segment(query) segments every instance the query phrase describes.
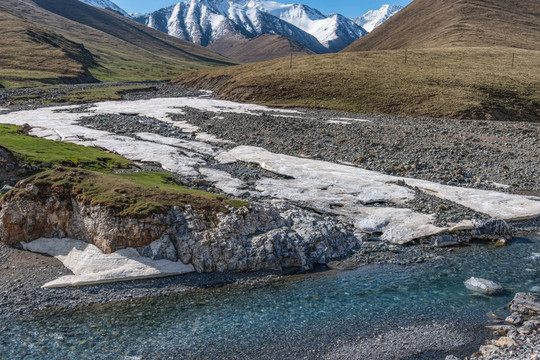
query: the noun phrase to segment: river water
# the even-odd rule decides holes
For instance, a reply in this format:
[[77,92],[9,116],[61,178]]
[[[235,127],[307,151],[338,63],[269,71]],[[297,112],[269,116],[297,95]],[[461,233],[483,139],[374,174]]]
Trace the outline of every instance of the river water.
[[[289,277],[267,284],[248,286],[231,285],[215,289],[202,289],[160,298],[138,300],[130,303],[102,305],[67,311],[41,313],[28,318],[10,320],[0,324],[0,359],[225,359],[251,359],[344,358],[336,354],[345,351],[357,359],[385,358],[384,353],[374,358],[357,344],[371,344],[379,336],[394,331],[398,348],[411,349],[410,359],[436,359],[450,353],[465,355],[484,341],[487,335],[483,327],[491,322],[485,313],[493,311],[505,317],[508,313],[505,306],[517,291],[529,291],[540,284],[540,237],[535,235],[516,239],[509,246],[500,248],[486,245],[472,246],[452,253],[436,262],[403,267],[388,265],[369,266],[350,271],[329,271]],[[492,297],[474,295],[462,285],[470,276],[483,277],[497,282],[508,290],[504,295]]]

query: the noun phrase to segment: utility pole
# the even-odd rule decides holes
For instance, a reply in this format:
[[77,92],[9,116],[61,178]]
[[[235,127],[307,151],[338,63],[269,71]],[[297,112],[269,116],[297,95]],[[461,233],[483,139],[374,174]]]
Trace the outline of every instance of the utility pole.
[[514,68],[515,57],[515,53],[513,53],[512,60],[512,68]]
[[290,69],[292,69],[293,65],[293,54],[291,51],[290,58]]
[[408,50],[407,48],[405,51],[405,56],[404,63],[407,64]]

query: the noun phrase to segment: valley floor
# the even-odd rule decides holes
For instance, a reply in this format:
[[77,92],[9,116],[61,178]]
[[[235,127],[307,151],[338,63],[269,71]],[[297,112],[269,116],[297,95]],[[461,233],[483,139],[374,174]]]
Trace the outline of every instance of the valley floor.
[[[203,110],[198,104],[174,109],[173,104],[163,110],[144,110],[144,103],[131,108],[128,104],[110,102],[99,110],[87,112],[92,104],[84,104],[68,109],[75,120],[58,120],[56,134],[36,123],[31,125],[43,136],[104,147],[118,145],[121,137],[130,141],[146,141],[161,146],[176,146],[182,154],[166,165],[167,169],[186,185],[211,192],[231,194],[248,201],[257,201],[263,192],[277,192],[274,187],[261,188],[261,178],[268,184],[288,180],[286,176],[252,163],[215,161],[220,152],[234,153],[235,148],[246,146],[263,148],[274,153],[377,171],[383,175],[425,180],[437,184],[493,191],[497,193],[523,195],[524,201],[540,195],[540,123],[479,121],[365,115],[300,109],[280,110],[239,105],[234,111],[223,111],[227,104],[215,104]],[[124,302],[139,298],[168,295],[196,288],[214,287],[226,284],[251,285],[275,281],[283,272],[189,274],[170,278],[62,289],[40,289],[40,285],[70,272],[55,259],[10,248],[0,243],[0,278],[4,279],[0,285],[0,320],[61,306],[66,308],[117,301]],[[117,87],[119,97],[125,100],[150,100],[157,98],[190,97],[207,100],[213,96],[160,83],[144,83],[137,89],[130,89],[134,84],[85,85],[51,90],[23,89],[0,93],[0,110],[0,116],[15,111],[31,111],[57,99],[64,99],[74,93],[95,96],[95,89]],[[408,266],[450,256],[456,250],[440,249],[429,244],[401,247],[369,239],[354,256],[354,266],[387,263]],[[402,184],[414,196],[403,204],[394,204],[385,200],[368,205],[377,208],[393,207],[410,209],[421,215],[435,214],[434,224],[440,227],[466,219],[484,219],[488,217],[482,212],[420,190],[414,186]],[[412,327],[383,339],[394,353],[387,356],[403,356],[395,341],[415,341],[424,329]],[[146,157],[141,150],[122,155],[139,157],[138,165],[144,169],[159,169],[147,159],[155,155],[158,162],[168,156],[163,147],[155,147],[157,152]],[[540,222],[538,218],[516,224],[516,230],[540,232]],[[449,334],[458,338],[453,329],[441,325],[433,336],[443,339]],[[343,346],[332,358],[348,358],[354,349]],[[0,186],[13,185],[17,178],[0,178]],[[340,209],[350,204],[335,203],[334,216],[341,216]],[[77,126],[89,132],[77,134],[68,126]],[[40,115],[46,124],[50,113],[44,108]],[[410,356],[426,350],[412,347]],[[455,348],[456,344],[449,340],[447,350]],[[188,171],[190,176],[183,176],[182,171]],[[14,169],[21,165],[13,163]]]

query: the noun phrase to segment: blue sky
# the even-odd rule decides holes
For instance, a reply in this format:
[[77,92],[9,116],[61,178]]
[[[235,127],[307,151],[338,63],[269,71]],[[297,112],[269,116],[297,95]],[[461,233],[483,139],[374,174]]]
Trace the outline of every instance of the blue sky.
[[[369,10],[378,9],[382,4],[402,5],[406,5],[413,0],[387,0],[383,1],[373,0],[360,1],[356,0],[342,0],[338,1],[318,0],[293,0],[291,1],[278,1],[285,3],[301,3],[315,8],[324,13],[338,13],[350,17],[357,17],[362,15]],[[127,12],[151,12],[156,10],[179,2],[179,0],[111,0]]]

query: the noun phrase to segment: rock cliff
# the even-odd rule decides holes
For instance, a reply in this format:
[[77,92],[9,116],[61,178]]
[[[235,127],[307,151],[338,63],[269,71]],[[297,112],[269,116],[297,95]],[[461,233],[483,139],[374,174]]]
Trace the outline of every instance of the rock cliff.
[[155,259],[167,259],[193,265],[198,272],[249,271],[295,267],[309,270],[316,264],[323,264],[346,255],[348,251],[360,245],[362,241],[356,237],[352,228],[338,222],[331,217],[323,216],[278,202],[272,203],[263,202],[251,204],[250,208],[244,207],[212,215],[194,210],[190,205],[182,207],[174,206],[161,213],[151,215],[145,218],[117,217],[111,210],[98,205],[86,204],[76,199],[61,187],[43,189],[30,182],[22,181],[0,201],[0,240],[11,245],[33,241],[40,238],[72,238],[96,245],[104,254],[129,247],[136,248],[141,255]]

